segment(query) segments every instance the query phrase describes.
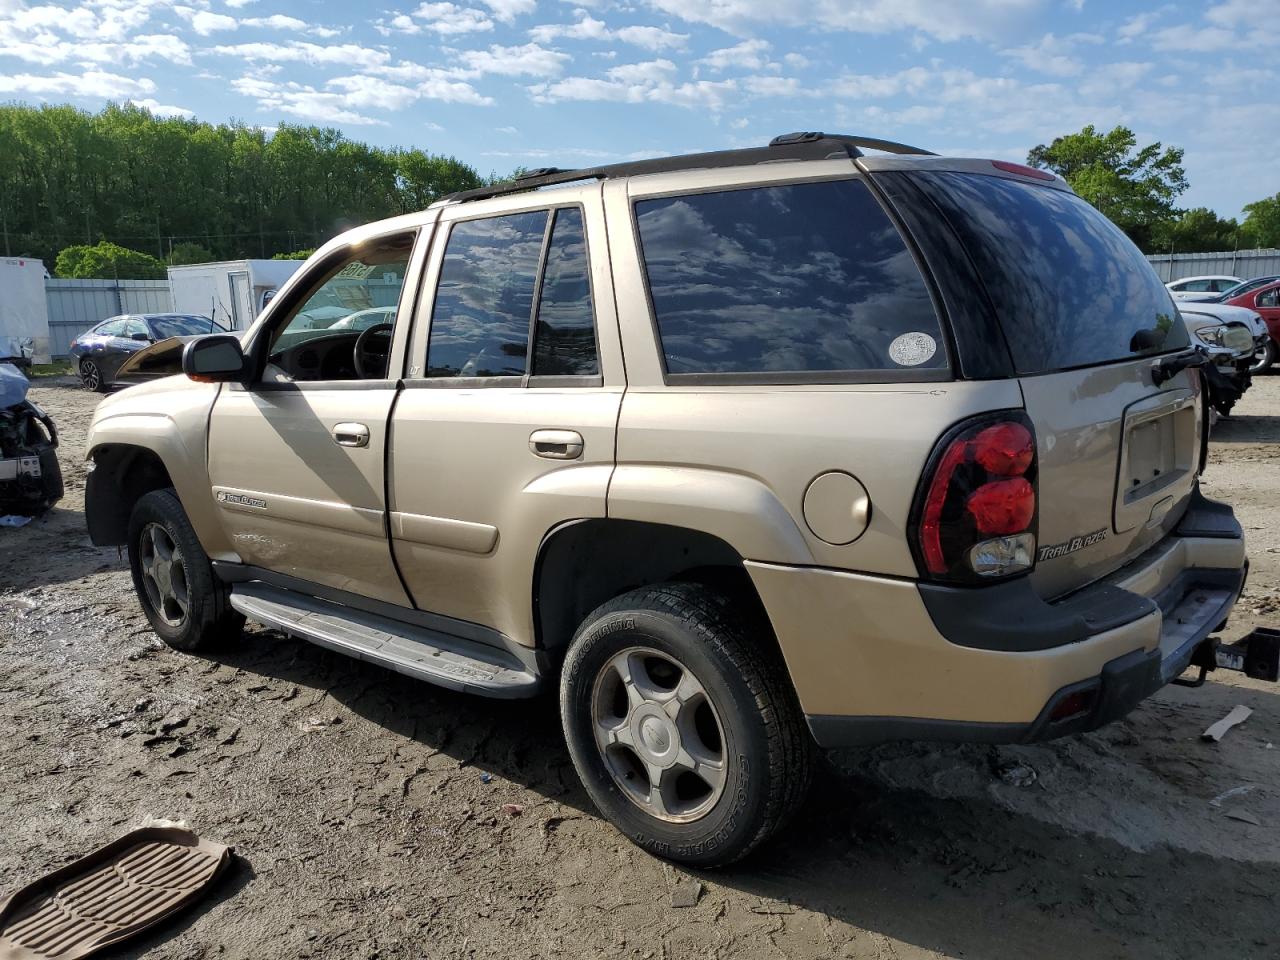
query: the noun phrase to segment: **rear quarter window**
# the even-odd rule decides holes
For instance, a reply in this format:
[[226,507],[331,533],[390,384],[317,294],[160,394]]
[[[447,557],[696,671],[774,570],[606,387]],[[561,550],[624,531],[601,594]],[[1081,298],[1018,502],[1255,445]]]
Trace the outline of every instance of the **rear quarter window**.
[[925,281],[902,237],[861,180],[850,180],[758,187],[639,200],[634,207],[652,304],[668,377],[718,375],[779,380],[870,379],[944,371],[948,365],[940,324]]
[[1089,366],[1167,352],[1189,346],[1189,339],[1170,294],[1142,254],[1121,230],[1078,196],[1065,191],[994,176],[942,172],[910,175],[953,226],[983,279],[1011,353],[1016,373],[1026,375]]

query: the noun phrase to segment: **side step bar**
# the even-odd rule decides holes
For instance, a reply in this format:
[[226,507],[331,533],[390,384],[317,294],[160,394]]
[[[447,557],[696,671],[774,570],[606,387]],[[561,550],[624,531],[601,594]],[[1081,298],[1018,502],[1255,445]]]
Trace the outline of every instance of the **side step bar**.
[[230,605],[249,619],[327,648],[446,688],[502,699],[533,697],[540,689],[540,678],[514,655],[501,649],[255,581],[233,584]]

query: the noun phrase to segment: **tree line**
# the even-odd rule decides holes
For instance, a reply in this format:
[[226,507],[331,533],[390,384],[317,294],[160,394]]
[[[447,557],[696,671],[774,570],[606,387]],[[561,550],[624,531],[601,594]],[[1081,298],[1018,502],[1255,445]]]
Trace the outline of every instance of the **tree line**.
[[[414,149],[379,148],[349,139],[336,129],[284,124],[273,132],[241,123],[212,124],[192,119],[157,117],[143,107],[110,105],[96,114],[69,106],[0,105],[0,253],[41,259],[53,269],[59,253],[69,246],[100,248],[98,254],[75,253],[63,259],[70,269],[110,269],[117,260],[125,270],[144,272],[164,263],[271,256],[314,248],[348,226],[421,209],[446,193],[477,187],[491,180],[455,158]],[[141,260],[110,249],[111,245],[144,255]]]
[[[337,129],[285,124],[271,132],[241,123],[212,124],[193,119],[157,117],[143,107],[111,104],[96,114],[68,106],[0,105],[0,253],[41,259],[61,276],[163,277],[165,265],[223,259],[302,256],[348,226],[424,208],[440,196],[493,181],[455,158],[414,149],[380,148],[348,139]],[[1176,200],[1188,188],[1181,149],[1156,143],[1139,147],[1133,132],[1123,126],[1104,133],[1091,126],[1030,150],[1028,164],[1060,173],[1080,195],[1117,223],[1144,252],[1194,252],[1280,246],[1280,194],[1247,205],[1242,223],[1205,208],[1180,209]]]

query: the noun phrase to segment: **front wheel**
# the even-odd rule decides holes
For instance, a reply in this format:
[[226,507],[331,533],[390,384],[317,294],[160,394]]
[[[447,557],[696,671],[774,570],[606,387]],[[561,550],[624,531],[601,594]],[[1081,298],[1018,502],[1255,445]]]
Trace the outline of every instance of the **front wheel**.
[[664,584],[632,591],[596,609],[579,628],[566,657],[561,684],[561,717],[572,760],[592,800],[608,819],[639,846],[656,855],[699,867],[722,866],[742,858],[777,830],[807,794],[813,746],[780,656],[754,618],[741,615],[733,600],[695,584]]
[[130,565],[135,589],[144,612],[156,634],[170,646],[183,651],[194,651],[213,647],[239,634],[245,619],[230,608],[225,586],[219,581],[178,499],[171,489],[151,491],[139,499],[131,514],[128,545]]
[[1257,375],[1267,373],[1273,365],[1277,356],[1277,348],[1275,342],[1269,338],[1255,351],[1253,362],[1249,369],[1250,375]]
[[104,393],[110,388],[96,361],[86,358],[79,363],[79,374],[82,385],[93,392]]

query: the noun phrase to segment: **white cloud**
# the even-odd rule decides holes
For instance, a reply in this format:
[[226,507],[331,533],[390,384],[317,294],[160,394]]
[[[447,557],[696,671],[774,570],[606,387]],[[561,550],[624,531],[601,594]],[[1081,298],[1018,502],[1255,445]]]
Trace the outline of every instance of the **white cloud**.
[[194,111],[178,106],[161,104],[153,98],[135,99],[130,101],[133,105],[145,108],[158,117],[180,117],[189,119],[195,116]]
[[246,60],[281,63],[288,62],[302,62],[314,65],[326,64],[365,68],[387,63],[391,57],[386,51],[373,49],[354,44],[322,45],[300,41],[292,41],[285,44],[261,42],[214,46],[211,51],[221,55],[236,56]]
[[522,76],[545,77],[559,75],[565,63],[572,59],[569,55],[545,48],[535,43],[520,46],[505,47],[497,45],[490,46],[487,50],[474,50],[461,52],[459,58],[466,68],[465,74],[476,75],[491,74],[507,76]]
[[1040,40],[1033,44],[1010,48],[1001,51],[1003,55],[1017,61],[1029,70],[1055,76],[1074,76],[1079,74],[1085,69],[1083,63],[1071,54],[1075,51],[1076,41],[1070,38],[1060,38],[1051,33],[1046,33]]
[[[737,89],[734,81],[697,81],[676,83],[665,77],[666,70],[655,69],[652,76],[636,77],[624,66],[612,68],[610,75],[603,78],[573,77],[551,83],[536,85],[529,89],[535,101],[551,103],[562,101],[598,101],[632,103],[660,103],[691,109],[700,108],[717,112],[725,106],[727,97]],[[621,75],[613,75],[614,71],[622,71]]]
[[489,31],[494,28],[493,22],[481,9],[462,7],[450,2],[425,2],[413,11],[412,18],[425,22],[413,25],[443,35],[463,34],[467,33]]
[[743,69],[761,69],[768,63],[768,52],[772,46],[768,41],[755,39],[745,41],[734,46],[715,50],[696,62],[714,71],[719,72],[731,67]]
[[68,97],[78,99],[124,99],[155,93],[156,84],[148,78],[135,78],[90,69],[82,74],[59,73],[49,76],[40,76],[29,74],[16,74],[0,75],[0,94],[17,94],[27,98]]
[[500,21],[506,23],[512,22],[517,16],[532,13],[536,8],[536,0],[481,0],[492,12],[494,17]]
[[198,11],[192,18],[192,26],[196,33],[206,36],[218,31],[233,30],[239,26],[238,22],[234,17],[205,11]]
[[610,79],[629,84],[642,84],[663,82],[676,73],[677,67],[672,61],[663,59],[644,62],[620,65],[610,68],[607,72]]
[[672,49],[683,49],[689,38],[689,34],[678,34],[664,28],[652,26],[634,25],[621,28],[615,31],[614,35],[623,42],[653,51]]
[[967,38],[992,39],[1005,35],[1044,6],[1043,0],[918,0],[792,0],[784,4],[773,0],[645,0],[649,5],[688,22],[708,24],[739,35],[747,34],[762,26],[779,25],[874,34],[918,31],[935,39],[947,41]]
[[575,23],[542,24],[529,29],[529,36],[538,43],[549,43],[557,39],[607,41],[616,39],[628,44],[655,51],[683,48],[688,38],[688,34],[678,34],[661,27],[638,25],[628,26],[613,30],[603,20],[595,19],[585,10],[577,10],[578,19]]

